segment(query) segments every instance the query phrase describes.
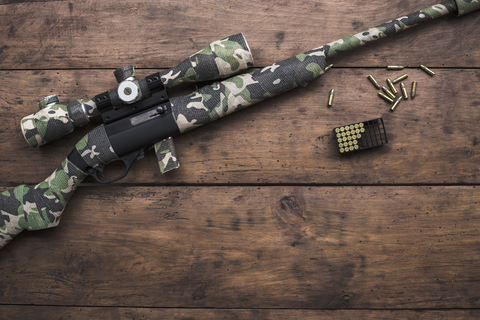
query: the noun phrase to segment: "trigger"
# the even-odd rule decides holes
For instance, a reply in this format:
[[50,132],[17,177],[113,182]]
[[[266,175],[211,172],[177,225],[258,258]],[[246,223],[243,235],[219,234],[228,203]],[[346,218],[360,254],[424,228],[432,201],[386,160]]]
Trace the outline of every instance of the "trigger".
[[[134,161],[142,159],[144,156],[144,150],[142,149],[122,157],[118,160],[121,160],[125,165],[125,169],[124,173],[117,177],[113,179],[109,180],[105,176],[102,171],[99,170],[94,168],[89,168],[88,171],[89,175],[93,176],[98,182],[105,183],[110,183],[121,179],[127,175]],[[102,178],[101,180],[98,176],[99,173]]]
[[140,160],[144,158],[145,154],[143,149],[141,150],[140,150],[138,155],[136,159],[136,160]]

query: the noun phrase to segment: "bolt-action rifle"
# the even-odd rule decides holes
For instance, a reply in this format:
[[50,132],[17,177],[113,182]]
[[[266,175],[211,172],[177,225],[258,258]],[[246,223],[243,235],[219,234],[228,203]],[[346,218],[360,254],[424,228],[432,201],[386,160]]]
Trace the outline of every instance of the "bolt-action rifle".
[[[39,102],[41,110],[21,120],[24,137],[31,146],[38,146],[60,138],[72,131],[77,127],[87,124],[91,118],[100,114],[104,123],[91,131],[78,142],[73,150],[51,176],[37,185],[23,185],[0,193],[0,248],[6,245],[12,238],[23,230],[36,230],[57,226],[68,201],[79,184],[89,175],[101,182],[112,182],[124,177],[135,160],[143,157],[144,149],[154,146],[161,172],[165,173],[179,166],[172,137],[299,86],[304,86],[325,73],[328,58],[428,21],[452,13],[459,16],[480,9],[480,0],[450,0],[327,44],[249,73],[238,75],[202,88],[184,97],[168,97],[166,89],[182,83],[225,78],[253,65],[252,55],[242,34],[229,37],[211,44],[184,61],[177,67],[151,75],[137,82],[134,67],[128,66],[116,70],[115,75],[119,84],[118,89],[105,92],[88,101],[76,100],[66,105],[59,104],[58,98],[50,95]],[[117,178],[109,180],[103,176],[103,169],[109,162],[120,160],[125,163],[125,172]]]

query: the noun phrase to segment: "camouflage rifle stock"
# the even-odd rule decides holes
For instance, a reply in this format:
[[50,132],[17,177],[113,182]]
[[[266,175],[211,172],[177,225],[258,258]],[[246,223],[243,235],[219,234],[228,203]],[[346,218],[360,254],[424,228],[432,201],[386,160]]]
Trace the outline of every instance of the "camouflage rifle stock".
[[[56,171],[43,182],[35,186],[20,186],[0,194],[0,247],[6,245],[13,237],[24,229],[32,230],[57,226],[67,202],[75,189],[87,175],[96,175],[107,163],[120,159],[128,165],[141,155],[144,148],[154,144],[161,171],[165,172],[179,166],[171,136],[185,132],[256,103],[299,86],[304,86],[323,74],[327,65],[326,59],[376,40],[450,13],[461,15],[480,9],[480,0],[450,0],[394,20],[303,53],[256,71],[236,76],[200,89],[185,97],[175,97],[154,107],[145,113],[128,118],[122,125],[129,127],[130,133],[125,135],[122,126],[113,128],[108,124],[97,127],[78,142],[73,151]],[[139,126],[148,127],[149,133],[147,137],[134,130]]]

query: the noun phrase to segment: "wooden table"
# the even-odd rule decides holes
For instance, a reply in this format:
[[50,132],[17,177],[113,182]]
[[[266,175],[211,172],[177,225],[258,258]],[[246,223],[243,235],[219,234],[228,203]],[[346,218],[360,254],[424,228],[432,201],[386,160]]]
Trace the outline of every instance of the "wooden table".
[[[480,47],[479,40],[480,11],[461,17],[447,16],[330,60],[335,66],[321,79],[175,138],[181,168],[161,176],[153,151],[135,164],[128,176],[117,183],[102,186],[89,177],[79,188],[65,210],[59,228],[22,233],[0,252],[0,317],[7,319],[218,319],[399,319],[480,318],[480,235],[479,182],[480,137],[479,114]],[[100,119],[57,141],[36,149],[27,146],[19,127],[21,118],[36,111],[38,98],[57,93],[63,103],[79,98],[87,98],[116,86],[113,69],[133,63],[140,77],[173,66],[211,42],[243,31],[249,43],[258,68],[434,4],[431,0],[409,1],[189,1],[111,0],[99,1],[28,1],[0,0],[0,192],[23,183],[35,184],[51,174],[82,136],[100,123]],[[383,117],[389,144],[349,155],[338,154],[333,127]],[[380,81],[398,76],[408,72],[407,87],[418,81],[417,98],[403,101],[393,113],[367,78],[370,73]],[[170,96],[189,94],[195,86],[171,90]],[[417,67],[424,63],[437,73],[432,78]],[[328,93],[333,87],[336,92],[333,107],[327,108]],[[404,71],[387,71],[385,65],[405,65]],[[109,171],[113,175],[123,169],[116,163]]]

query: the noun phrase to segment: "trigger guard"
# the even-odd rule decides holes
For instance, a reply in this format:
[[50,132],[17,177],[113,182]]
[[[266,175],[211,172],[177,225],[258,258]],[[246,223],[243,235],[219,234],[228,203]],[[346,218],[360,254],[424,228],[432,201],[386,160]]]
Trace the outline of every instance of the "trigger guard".
[[[125,169],[124,173],[114,179],[108,180],[103,173],[103,169],[104,167],[103,165],[100,169],[92,168],[92,167],[87,170],[89,175],[93,176],[98,182],[103,183],[109,183],[117,181],[125,177],[128,173],[134,161],[142,159],[144,155],[144,153],[143,149],[142,149],[122,157],[118,160],[121,160],[125,165]],[[101,177],[105,179],[106,180],[101,180],[98,176],[99,171],[101,176]]]

